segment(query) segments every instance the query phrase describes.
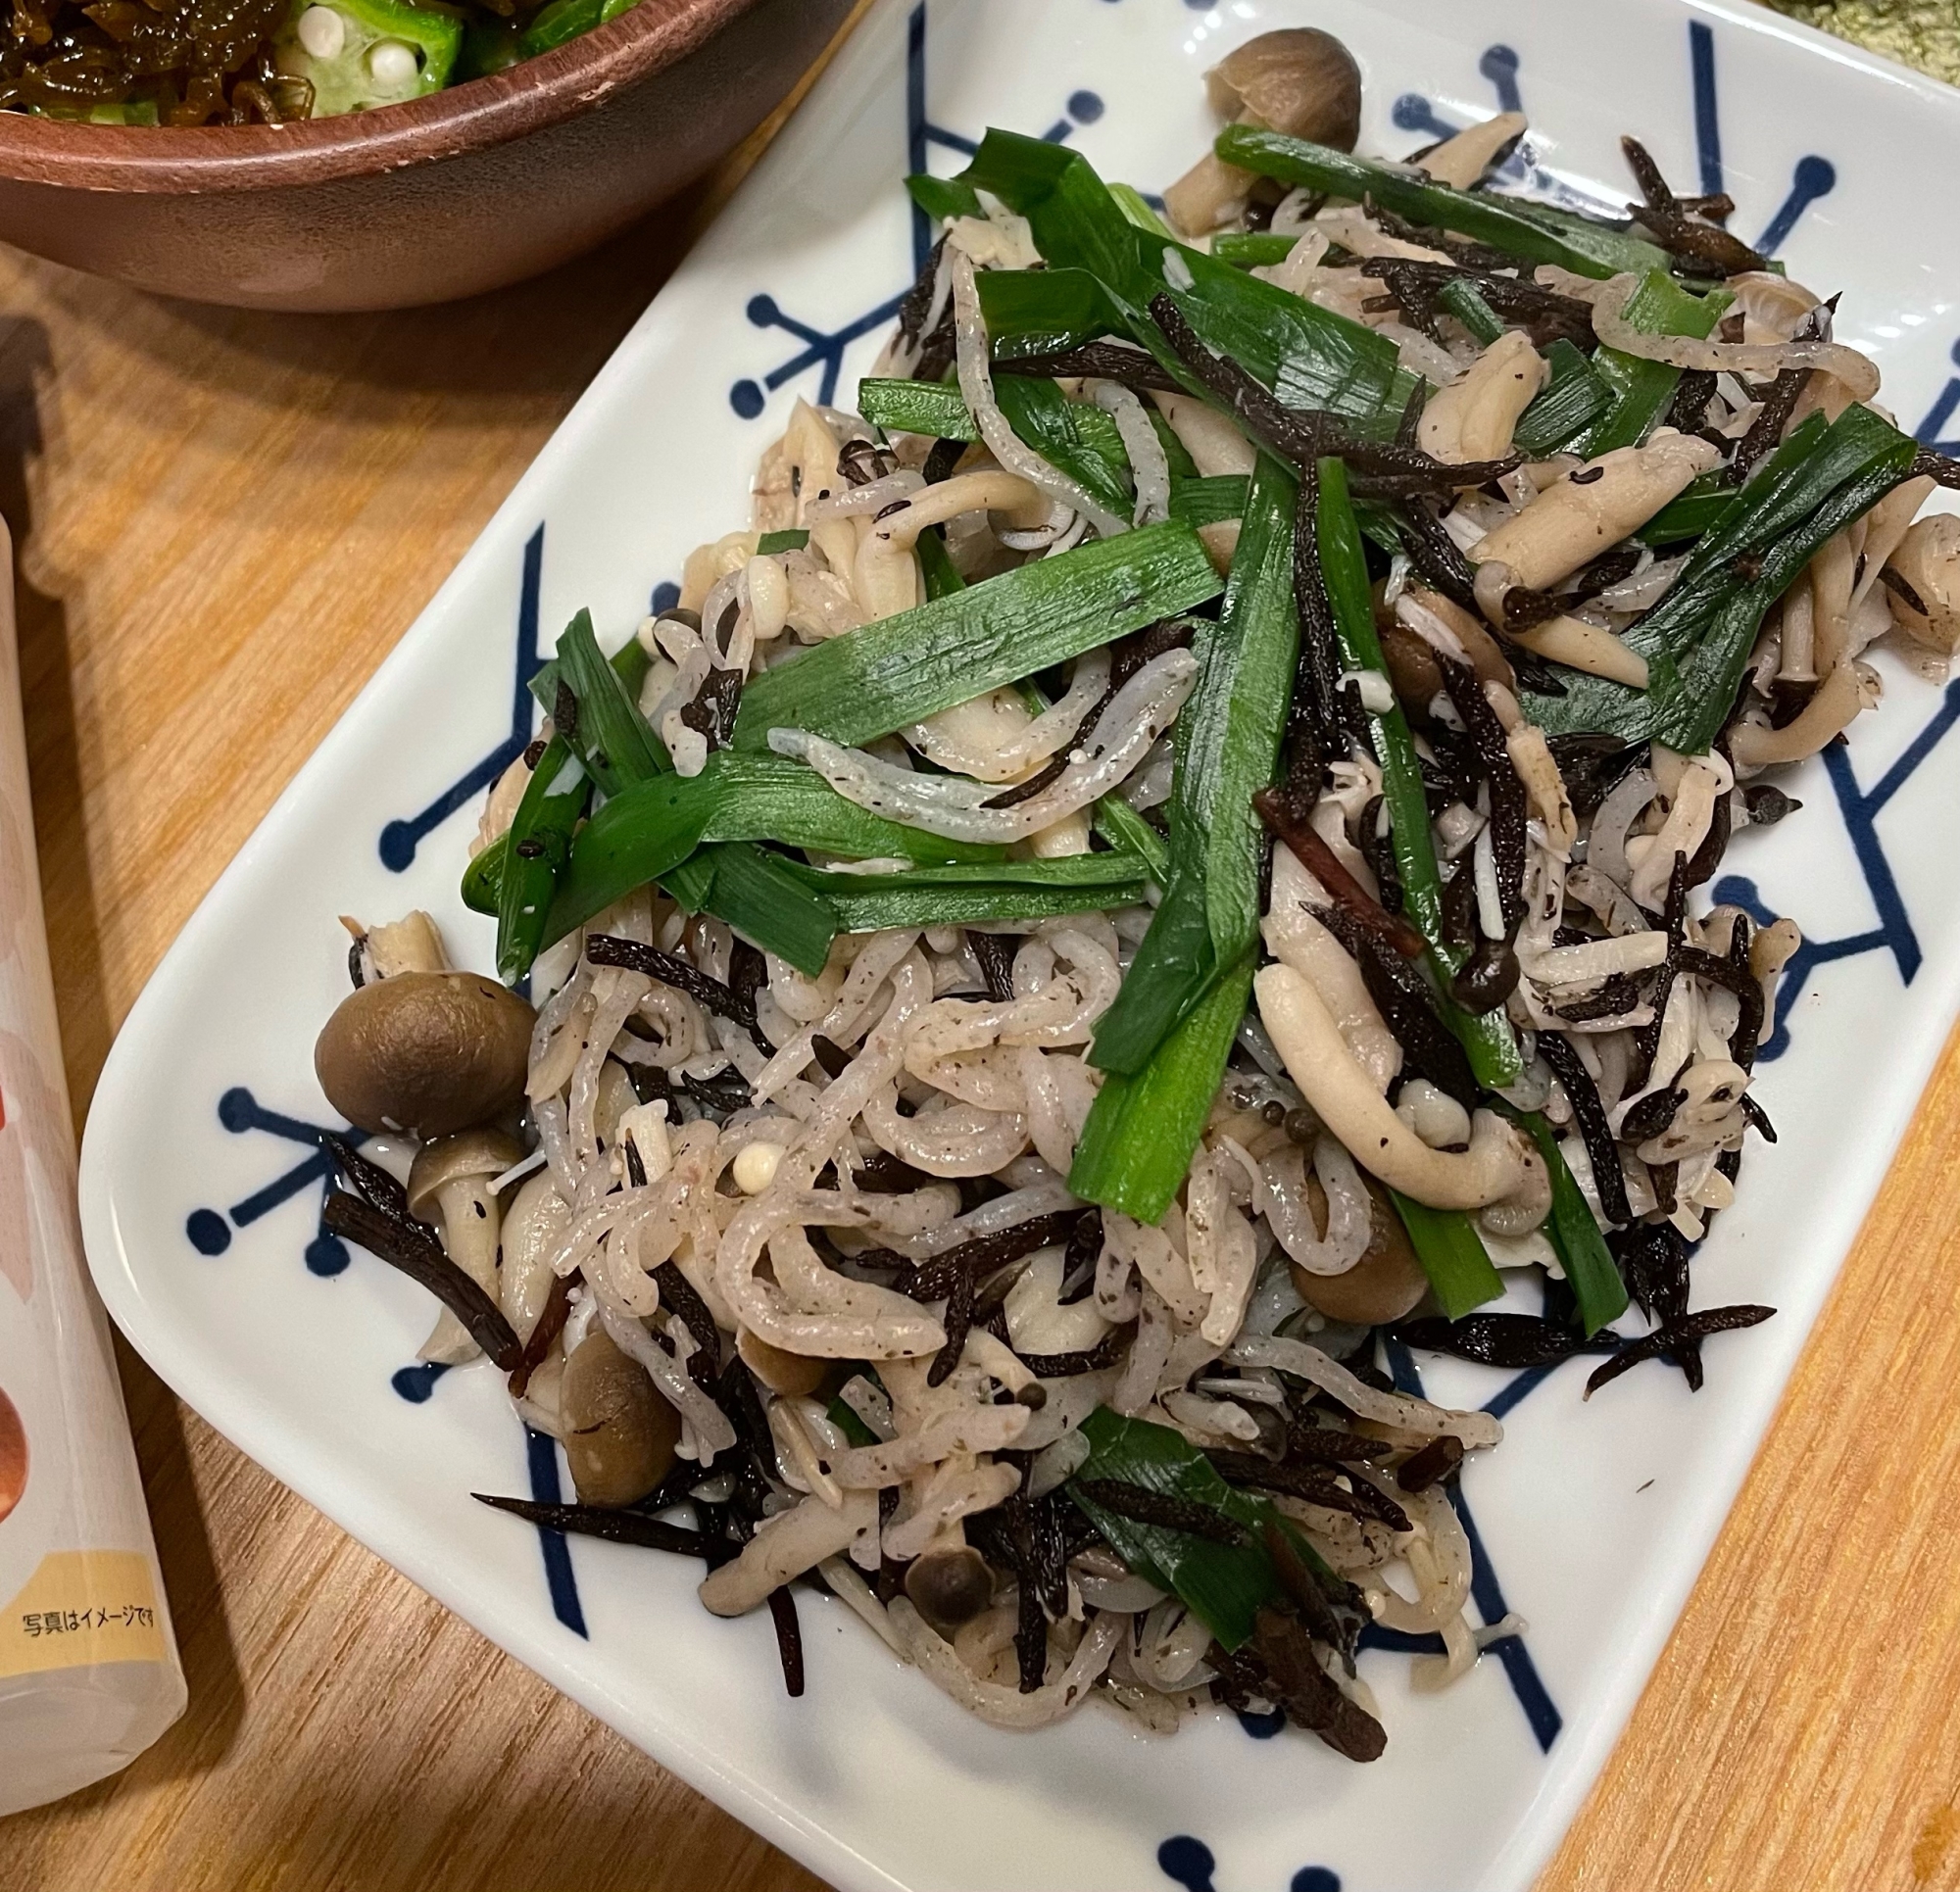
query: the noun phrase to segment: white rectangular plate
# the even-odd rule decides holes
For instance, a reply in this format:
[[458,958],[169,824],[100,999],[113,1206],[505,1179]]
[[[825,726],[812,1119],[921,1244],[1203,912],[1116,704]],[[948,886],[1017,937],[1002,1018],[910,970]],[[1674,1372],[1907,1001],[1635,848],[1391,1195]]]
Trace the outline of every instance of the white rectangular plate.
[[1949,363],[1960,292],[1938,183],[1960,166],[1960,95],[1727,0],[1239,0],[1214,10],[1167,0],[885,0],[595,383],[448,583],[226,872],[148,987],[113,1050],[88,1126],[81,1186],[88,1251],[109,1308],[156,1371],[232,1440],[399,1569],[673,1770],[841,1886],[998,1892],[1519,1892],[1545,1859],[1619,1732],[1718,1528],[1953,1017],[1960,976],[1946,823],[1960,786],[1959,697],[1889,669],[1885,708],[1796,780],[1803,815],[1739,839],[1717,896],[1791,913],[1812,941],[1791,970],[1759,1091],[1783,1138],[1752,1152],[1740,1196],[1696,1264],[1699,1302],[1770,1301],[1776,1321],[1710,1346],[1708,1389],[1645,1369],[1581,1406],[1582,1366],[1512,1381],[1446,1361],[1428,1370],[1440,1397],[1504,1408],[1508,1438],[1464,1477],[1486,1620],[1513,1608],[1529,1626],[1445,1696],[1413,1696],[1405,1654],[1363,1657],[1391,1731],[1388,1758],[1361,1769],[1300,1735],[1255,1741],[1224,1713],[1154,1739],[1100,1706],[1040,1736],[1000,1733],[966,1718],[826,1599],[805,1602],[809,1693],[785,1700],[767,1622],[705,1616],[687,1564],[607,1544],[545,1539],[470,1501],[470,1490],[556,1492],[556,1457],[529,1450],[493,1374],[406,1368],[431,1318],[427,1296],[380,1264],[322,1237],[312,1040],[346,986],[337,915],[433,910],[463,957],[488,964],[491,933],[456,892],[480,792],[531,734],[523,678],[555,628],[589,606],[605,639],[621,639],[694,545],[746,521],[749,475],[797,396],[850,398],[913,272],[919,236],[899,179],[920,164],[949,171],[987,124],[1068,138],[1109,174],[1160,191],[1210,135],[1199,75],[1225,48],[1272,24],[1320,24],[1347,39],[1367,71],[1366,151],[1399,153],[1522,99],[1535,184],[1616,206],[1629,193],[1615,140],[1637,131],[1678,182],[1736,194],[1739,232],[1779,250],[1819,293],[1847,292],[1838,333],[1880,359],[1902,421],[1936,439],[1960,406]]

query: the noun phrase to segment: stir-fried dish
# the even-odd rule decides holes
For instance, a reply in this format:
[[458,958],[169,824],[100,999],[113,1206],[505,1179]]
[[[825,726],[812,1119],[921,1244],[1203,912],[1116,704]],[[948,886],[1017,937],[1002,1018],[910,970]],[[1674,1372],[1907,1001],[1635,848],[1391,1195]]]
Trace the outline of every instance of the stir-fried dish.
[[281,123],[365,111],[419,98],[534,57],[623,14],[634,0],[16,0],[0,25],[0,108],[100,124],[193,126],[216,123]]
[[910,186],[944,230],[853,413],[800,404],[754,474],[752,519],[688,558],[681,598],[608,657],[581,613],[534,682],[545,731],[490,793],[464,894],[497,922],[496,978],[453,970],[426,915],[354,932],[354,986],[318,1041],[321,1085],[358,1132],[419,1141],[404,1182],[345,1137],[325,1224],[424,1282],[444,1304],[425,1360],[492,1359],[523,1423],[563,1443],[576,1503],[484,1497],[521,1519],[700,1560],[710,1612],[771,1611],[791,1693],[802,1688],[795,1588],[825,1589],[954,1699],[1000,1726],[1043,1725],[1099,1696],[1156,1730],[1208,1704],[1273,1711],[1360,1761],[1387,1739],[1354,1655],[1365,1625],[1441,1638],[1416,1680],[1446,1683],[1518,1625],[1467,1617],[1472,1561],[1452,1483],[1502,1428],[1396,1386],[1387,1343],[1512,1370],[1594,1355],[1588,1394],[1640,1366],[1701,1385],[1705,1343],[1773,1310],[1691,1304],[1690,1257],[1771,1126],[1751,1075],[1795,927],[1696,900],[1732,849],[1798,807],[1775,781],[1878,701],[1873,644],[1938,670],[1960,637],[1960,522],[1915,514],[1960,468],[1916,447],[1875,404],[1880,379],[1816,297],[1726,229],[1727,200],[1680,197],[1628,139],[1640,202],[1618,222],[1504,196],[1488,181],[1526,128],[1499,118],[1399,165],[1356,159],[1359,74],[1324,33],[1255,38],[1210,76],[1226,128],[1159,210],[1058,145],[994,130],[962,175]]

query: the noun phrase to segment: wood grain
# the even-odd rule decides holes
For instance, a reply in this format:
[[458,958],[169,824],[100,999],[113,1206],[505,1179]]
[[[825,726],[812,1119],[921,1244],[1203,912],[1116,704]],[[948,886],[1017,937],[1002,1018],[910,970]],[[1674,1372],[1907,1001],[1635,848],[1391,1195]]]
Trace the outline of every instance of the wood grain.
[[[650,295],[699,220],[701,199],[543,282],[457,308],[390,316],[266,318],[165,304],[10,256],[0,262],[0,501],[22,550],[20,604],[39,837],[71,1081],[79,1117],[117,1023],[201,895],[466,547]],[[193,1692],[187,1720],[122,1778],[0,1825],[0,1888],[25,1892],[804,1892],[818,1882],[687,1790],[345,1537],[186,1413],[136,1362],[124,1373]],[[1605,1777],[1539,1892],[1785,1892],[1811,1887],[1904,1892],[1960,1886],[1960,1580],[1950,1525],[1960,1433],[1946,1419],[1959,1374],[1960,1046],[1949,1052],[1718,1550]]]

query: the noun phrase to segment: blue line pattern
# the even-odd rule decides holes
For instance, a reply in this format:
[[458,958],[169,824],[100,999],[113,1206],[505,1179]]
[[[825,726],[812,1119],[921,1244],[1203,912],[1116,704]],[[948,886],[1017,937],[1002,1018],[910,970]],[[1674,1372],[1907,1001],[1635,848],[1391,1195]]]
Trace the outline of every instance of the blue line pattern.
[[[564,1532],[541,1527],[539,1532],[544,1568],[554,1614],[562,1625],[581,1637],[589,1637]],[[527,1459],[534,1502],[555,1505],[563,1501],[556,1442],[544,1432],[526,1427]]]
[[1690,24],[1690,53],[1696,143],[1702,194],[1713,197],[1723,194],[1725,188],[1716,77],[1713,29],[1704,23],[1696,22]]
[[[1942,436],[1960,407],[1960,375],[1949,379],[1916,432],[1916,437],[1925,445],[1949,456],[1960,456],[1960,437],[1947,438]],[[1956,342],[1951,352],[1951,360],[1956,367],[1960,367],[1960,342]]]
[[[1960,682],[1948,684],[1939,708],[1875,787],[1866,792],[1858,783],[1848,746],[1840,737],[1825,750],[1822,760],[1879,921],[1874,929],[1828,941],[1805,936],[1781,977],[1773,1031],[1764,1039],[1758,1058],[1765,1062],[1779,1058],[1789,1048],[1789,1015],[1815,970],[1822,965],[1873,952],[1889,951],[1903,986],[1911,986],[1922,964],[1923,952],[1877,827],[1877,817],[1940,745],[1960,718]],[[1740,906],[1764,925],[1774,918],[1751,878],[1731,874],[1712,889],[1716,901]]]
[[[747,305],[747,317],[756,327],[781,329],[806,345],[758,380],[746,377],[734,383],[728,396],[735,413],[748,420],[760,416],[769,394],[814,367],[820,369],[816,399],[820,406],[834,403],[848,346],[894,319],[905,297],[903,288],[866,313],[831,332],[790,316],[768,294],[755,294]],[[907,157],[911,173],[925,173],[935,148],[970,158],[978,149],[975,139],[933,122],[926,102],[926,8],[922,0],[908,17],[906,65]],[[1039,134],[1051,142],[1063,142],[1079,126],[1098,121],[1105,110],[1103,99],[1094,91],[1079,88],[1068,96],[1063,114]],[[914,204],[910,210],[914,276],[925,267],[933,246],[932,225],[924,211]]]
[[[223,1213],[208,1208],[195,1209],[186,1219],[186,1237],[199,1253],[213,1258],[230,1247],[233,1226],[241,1231],[318,1183],[322,1200],[336,1174],[332,1158],[319,1146],[324,1128],[264,1108],[244,1087],[234,1087],[220,1096],[218,1113],[222,1126],[234,1135],[260,1131],[283,1141],[313,1146],[316,1152]],[[587,1632],[564,1534],[541,1528],[547,1584],[555,1616],[568,1628],[583,1637]],[[562,1491],[554,1443],[548,1436],[527,1427],[527,1460],[533,1498],[542,1503],[559,1503]],[[333,1278],[348,1269],[351,1258],[344,1244],[316,1222],[316,1234],[303,1250],[308,1268],[318,1277]],[[412,1404],[425,1404],[448,1368],[438,1363],[417,1363],[393,1373],[390,1383],[398,1395]],[[357,1146],[366,1140],[366,1133],[347,1125],[337,1133]]]
[[1215,1857],[1203,1842],[1190,1835],[1175,1835],[1160,1844],[1157,1854],[1158,1865],[1165,1874],[1190,1892],[1216,1892],[1213,1875],[1216,1866]]
[[533,707],[527,685],[539,666],[539,599],[544,534],[542,522],[529,539],[524,551],[519,599],[516,672],[509,733],[496,747],[426,807],[409,819],[389,822],[379,836],[379,856],[390,870],[402,873],[413,863],[420,841],[489,786],[521,754],[531,739]]
[[1765,256],[1775,257],[1810,206],[1834,190],[1838,180],[1836,169],[1829,161],[1819,156],[1811,155],[1800,159],[1795,166],[1789,194],[1754,246]]
[[[1690,59],[1696,142],[1703,193],[1713,196],[1725,191],[1717,82],[1715,38],[1711,26],[1697,21],[1690,25]],[[1836,188],[1837,170],[1827,159],[1812,155],[1800,159],[1794,169],[1790,191],[1754,246],[1764,256],[1775,257],[1809,207]]]
[[[1548,1753],[1562,1726],[1562,1719],[1538,1673],[1521,1636],[1512,1635],[1491,1644],[1488,1652],[1498,1656],[1539,1747]],[[1509,1606],[1458,1481],[1450,1483],[1448,1494],[1469,1541],[1472,1560],[1472,1595],[1485,1625],[1494,1625],[1507,1614]],[[1420,1373],[1407,1346],[1391,1339],[1385,1345],[1391,1374],[1399,1391],[1418,1398],[1426,1397]],[[1363,1632],[1362,1646],[1389,1646],[1444,1653],[1441,1636],[1397,1637],[1390,1643],[1390,1633],[1373,1625]],[[1514,1406],[1532,1387],[1526,1387],[1509,1402]]]
[[[321,1128],[264,1108],[245,1087],[233,1087],[220,1095],[217,1111],[221,1126],[229,1133],[264,1132],[281,1140],[311,1147],[316,1152],[223,1213],[206,1206],[195,1209],[186,1217],[185,1234],[193,1248],[209,1258],[222,1254],[230,1247],[234,1229],[244,1230],[273,1209],[316,1184],[320,1185],[322,1204],[335,1170],[331,1159],[320,1147]],[[349,1266],[350,1257],[344,1244],[317,1222],[315,1235],[303,1250],[308,1270],[324,1279],[339,1275]],[[367,1134],[347,1125],[338,1132],[357,1147]]]
[[[1157,1862],[1164,1874],[1189,1892],[1217,1892],[1215,1881],[1216,1860],[1209,1847],[1192,1835],[1176,1835],[1159,1844]],[[1342,1878],[1325,1867],[1311,1866],[1298,1869],[1289,1881],[1287,1892],[1342,1892]]]

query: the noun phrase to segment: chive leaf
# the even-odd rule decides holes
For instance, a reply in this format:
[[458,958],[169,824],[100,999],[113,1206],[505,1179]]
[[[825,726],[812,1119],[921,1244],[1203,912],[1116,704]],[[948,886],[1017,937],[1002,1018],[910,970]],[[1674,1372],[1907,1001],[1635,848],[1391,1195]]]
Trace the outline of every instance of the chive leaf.
[[[1229,1652],[1240,1648],[1250,1637],[1257,1609],[1281,1596],[1282,1585],[1262,1539],[1266,1525],[1276,1525],[1318,1581],[1336,1596],[1341,1582],[1269,1498],[1229,1484],[1207,1458],[1177,1431],[1146,1421],[1123,1418],[1104,1406],[1093,1412],[1080,1429],[1091,1447],[1090,1455],[1064,1489],[1133,1572],[1179,1597]],[[1246,1528],[1246,1542],[1234,1545],[1118,1515],[1094,1500],[1078,1481],[1106,1481],[1137,1486],[1154,1494],[1203,1506]]]
[[1506,324],[1492,309],[1468,278],[1456,277],[1446,280],[1438,295],[1439,302],[1464,325],[1478,342],[1487,347],[1499,340],[1506,331]]
[[569,853],[574,831],[591,796],[591,780],[564,738],[555,736],[543,751],[501,846],[504,850],[493,909],[498,917],[496,963],[499,977],[514,985],[527,973],[544,940],[558,882]]
[[1218,475],[1206,477],[1181,477],[1173,474],[1171,482],[1170,516],[1195,528],[1244,518],[1247,509],[1250,480],[1246,475]]
[[1139,1074],[1212,984],[1217,968],[1240,959],[1257,940],[1260,880],[1267,843],[1250,798],[1273,780],[1298,657],[1298,628],[1292,588],[1294,479],[1272,456],[1257,461],[1220,618],[1200,628],[1192,646],[1201,667],[1175,728],[1169,880],[1164,898],[1113,1002],[1097,1026],[1090,1061],[1105,1071]]
[[858,411],[864,421],[889,433],[906,432],[934,438],[972,441],[979,439],[979,430],[956,385],[867,377],[859,382]]
[[1613,391],[1592,363],[1570,340],[1560,337],[1544,352],[1549,370],[1547,381],[1521,415],[1513,432],[1513,449],[1543,458],[1567,447],[1613,403]]
[[1557,1254],[1576,1300],[1588,1339],[1621,1316],[1629,1306],[1629,1293],[1600,1229],[1566,1161],[1555,1134],[1543,1115],[1506,1109],[1506,1114],[1524,1127],[1533,1138],[1549,1170],[1553,1204],[1544,1228]]
[[[1681,378],[1680,369],[1601,346],[1592,365],[1608,389],[1610,402],[1582,449],[1589,459],[1644,441],[1671,406]],[[1733,300],[1731,292],[1719,288],[1704,296],[1690,293],[1660,269],[1651,270],[1627,303],[1625,314],[1630,324],[1642,332],[1704,339],[1710,335]]]
[[1761,618],[1824,543],[1866,511],[1910,473],[1916,444],[1872,410],[1855,404],[1831,424],[1814,413],[1786,439],[1698,544],[1667,596],[1624,632],[1627,643],[1649,660],[1647,692],[1564,669],[1565,696],[1525,695],[1526,713],[1550,734],[1596,730],[1636,741],[1657,738],[1684,753],[1705,753],[1733,709]]
[[948,596],[828,640],[752,680],[744,694],[734,735],[737,748],[764,750],[771,727],[801,727],[847,746],[870,741],[1209,600],[1223,587],[1190,527],[1170,521],[1080,547],[1058,557],[1035,561]]
[[[1467,951],[1446,939],[1444,931],[1442,882],[1435,855],[1419,760],[1400,703],[1393,703],[1387,713],[1368,712],[1373,746],[1383,771],[1383,787],[1406,914],[1424,938],[1445,980],[1463,964]],[[1319,461],[1316,522],[1321,566],[1332,608],[1344,668],[1387,674],[1374,620],[1361,531],[1348,496],[1344,461],[1331,458]],[[1465,1013],[1441,993],[1438,1005],[1466,1049],[1478,1083],[1496,1090],[1515,1081],[1523,1066],[1515,1035],[1501,1010],[1479,1016]]]
[[663,748],[638,708],[622,678],[599,650],[589,611],[581,609],[561,637],[556,659],[560,679],[577,700],[578,721],[574,744],[598,785],[608,796],[671,766]]
[[1104,797],[1095,805],[1094,826],[1113,849],[1137,854],[1145,861],[1152,879],[1161,888],[1168,878],[1170,854],[1165,838],[1116,792]]
[[1366,197],[1411,222],[1457,233],[1531,263],[1553,264],[1600,280],[1623,272],[1667,268],[1670,259],[1659,247],[1610,226],[1549,216],[1538,205],[1490,193],[1460,191],[1402,167],[1377,163],[1246,123],[1233,123],[1221,130],[1213,149],[1223,162],[1255,173],[1357,203]]
[[1079,1198],[1111,1207],[1152,1226],[1161,1219],[1186,1176],[1224,1075],[1226,1063],[1246,1012],[1254,967],[1250,953],[1213,982],[1137,1074],[1108,1074],[1092,1108],[1069,1174],[1068,1187]]
[[1142,856],[1123,852],[1102,852],[1053,859],[859,874],[790,866],[790,871],[836,914],[840,930],[848,933],[1038,919],[1139,903],[1145,897],[1150,869]]
[[906,176],[906,187],[914,202],[928,217],[937,220],[948,220],[960,217],[984,218],[984,208],[973,189],[956,179],[941,178],[925,172]]
[[[719,751],[694,778],[663,773],[610,798],[575,837],[551,916],[550,938],[559,938],[633,890],[655,880],[669,880],[697,849],[715,843],[773,842],[854,859],[903,858],[930,866],[1000,858],[998,848],[949,841],[871,813],[834,792],[814,770],[784,757]],[[687,889],[674,889],[687,904]]]
[[[991,336],[999,334],[986,284],[1072,271],[1086,272],[1101,288],[1105,309],[1188,387],[1191,379],[1147,311],[1153,296],[1167,292],[1208,349],[1230,356],[1293,406],[1324,408],[1355,419],[1394,422],[1413,387],[1390,339],[1201,252],[1138,227],[1082,156],[1045,140],[990,129],[963,177],[1027,218],[1048,270],[1034,272],[989,271],[980,278]],[[1184,286],[1168,282],[1167,267]]]
[[1502,1295],[1504,1286],[1468,1215],[1460,1211],[1434,1209],[1391,1189],[1391,1195],[1437,1300],[1446,1318],[1453,1321]]

